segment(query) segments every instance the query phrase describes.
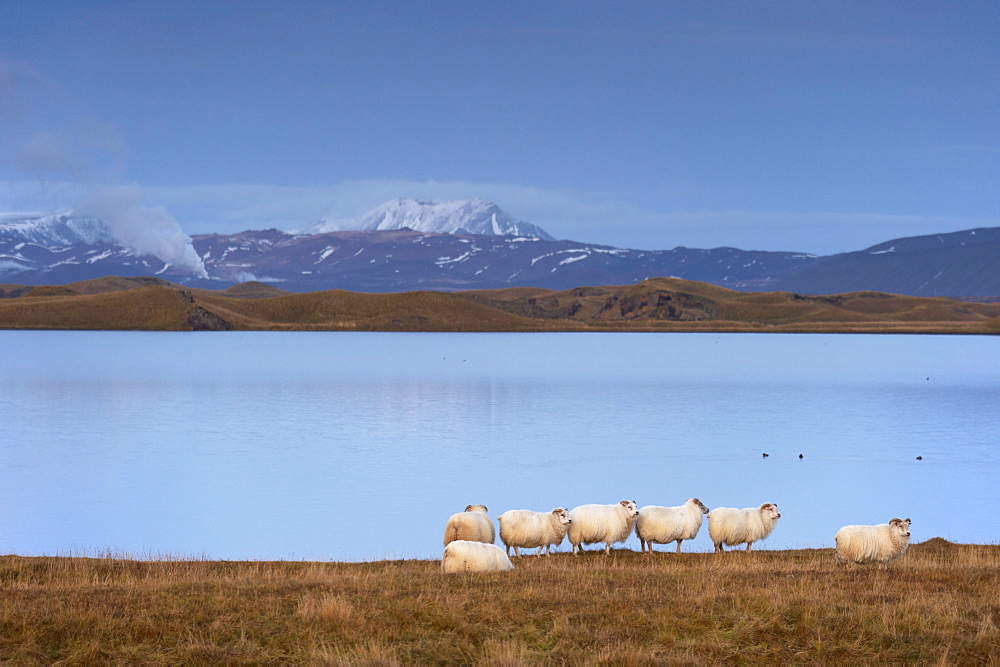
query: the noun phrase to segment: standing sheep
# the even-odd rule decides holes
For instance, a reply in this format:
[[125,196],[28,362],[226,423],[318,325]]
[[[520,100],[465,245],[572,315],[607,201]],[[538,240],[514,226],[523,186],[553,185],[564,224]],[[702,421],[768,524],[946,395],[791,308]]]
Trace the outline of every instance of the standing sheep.
[[508,556],[513,548],[515,556],[520,557],[520,548],[531,548],[538,547],[537,555],[541,555],[543,550],[550,556],[551,548],[561,544],[572,521],[567,510],[561,507],[548,512],[538,512],[527,510],[510,510],[497,517],[500,528],[500,537],[507,549]]
[[690,498],[682,506],[668,507],[651,505],[641,508],[636,526],[636,533],[640,540],[642,552],[648,550],[649,555],[653,553],[652,543],[667,544],[676,540],[676,553],[680,554],[682,541],[694,539],[697,535],[702,524],[704,514],[710,511],[698,498]]
[[878,562],[882,568],[890,561],[900,557],[909,547],[911,519],[894,518],[885,524],[873,525],[850,525],[840,528],[835,535],[837,561],[843,563],[848,562],[861,563]]
[[451,542],[445,547],[442,558],[442,573],[506,571],[513,570],[514,567],[506,553],[498,546],[477,541],[456,540]]
[[639,514],[635,501],[622,500],[617,504],[604,505],[600,504],[579,505],[570,512],[571,523],[568,532],[568,538],[572,545],[573,554],[577,556],[582,549],[581,544],[605,542],[605,555],[609,554],[611,544],[624,541],[628,538],[633,529]]
[[485,505],[476,504],[467,506],[464,512],[454,514],[448,519],[444,534],[443,544],[447,546],[451,541],[462,540],[474,541],[492,544],[495,542],[495,531],[493,523],[487,514],[488,510]]
[[716,553],[723,553],[722,545],[731,546],[747,543],[746,552],[750,551],[753,542],[764,539],[773,531],[780,516],[777,505],[773,503],[764,503],[758,508],[737,508],[717,507],[708,513],[710,536],[714,544]]

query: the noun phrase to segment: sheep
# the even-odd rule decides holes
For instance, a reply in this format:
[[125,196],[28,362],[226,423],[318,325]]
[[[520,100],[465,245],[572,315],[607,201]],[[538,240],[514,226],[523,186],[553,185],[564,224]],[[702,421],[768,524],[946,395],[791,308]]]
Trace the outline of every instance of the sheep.
[[571,523],[568,532],[573,554],[577,556],[582,549],[581,544],[605,542],[605,555],[610,553],[611,544],[624,541],[630,536],[639,514],[636,502],[624,500],[616,504],[605,505],[599,504],[580,505],[570,512]]
[[703,515],[708,513],[709,509],[697,498],[690,498],[682,506],[666,507],[651,505],[640,508],[636,527],[636,533],[640,540],[642,552],[648,550],[649,555],[653,553],[652,543],[667,544],[676,540],[676,553],[680,554],[682,541],[693,539],[697,536],[703,521]]
[[510,556],[511,548],[516,556],[520,557],[520,548],[531,548],[538,547],[537,555],[541,555],[544,549],[546,555],[551,555],[551,548],[561,544],[572,521],[567,510],[560,507],[548,512],[537,512],[529,510],[509,510],[498,517],[500,537]]
[[899,558],[909,547],[911,519],[892,518],[887,524],[871,525],[850,525],[840,528],[835,535],[837,561],[841,563],[862,563],[877,562],[884,568],[889,561]]
[[441,570],[443,574],[462,572],[478,572],[509,571],[514,569],[513,564],[503,549],[495,545],[477,541],[461,540],[454,540],[444,547]]
[[448,519],[445,530],[443,543],[446,547],[451,541],[462,540],[474,541],[492,544],[495,542],[495,532],[493,523],[487,514],[488,510],[485,505],[467,505],[464,512],[455,513]]
[[708,513],[710,536],[714,544],[716,553],[723,553],[723,545],[732,546],[747,543],[746,552],[750,551],[753,542],[764,539],[773,531],[780,516],[777,505],[773,503],[764,503],[758,508],[737,508],[717,507]]

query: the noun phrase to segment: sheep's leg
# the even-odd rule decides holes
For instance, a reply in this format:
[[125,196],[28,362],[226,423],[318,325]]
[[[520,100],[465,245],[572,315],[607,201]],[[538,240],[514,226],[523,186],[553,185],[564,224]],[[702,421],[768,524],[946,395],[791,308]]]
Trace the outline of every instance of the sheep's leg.
[[683,540],[677,540],[676,542],[677,546],[676,547],[676,553],[679,554],[681,553],[681,544]]
[[605,544],[605,554],[608,555],[610,554],[610,549],[611,543],[607,542]]
[[751,550],[752,542],[749,542],[747,543],[746,552],[750,552]]
[[724,552],[723,548],[721,543],[715,543],[715,553],[720,554]]

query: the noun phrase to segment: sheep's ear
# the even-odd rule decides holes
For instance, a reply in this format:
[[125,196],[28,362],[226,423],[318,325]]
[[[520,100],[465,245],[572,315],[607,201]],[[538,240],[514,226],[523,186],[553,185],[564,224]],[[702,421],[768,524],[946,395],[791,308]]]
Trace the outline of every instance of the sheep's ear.
[[629,501],[624,500],[618,503],[624,507],[627,507],[629,502]]
[[910,518],[905,519],[905,521],[907,524],[908,525],[912,525],[912,522]]
[[472,511],[473,506],[470,503],[465,509],[465,511],[468,512]]

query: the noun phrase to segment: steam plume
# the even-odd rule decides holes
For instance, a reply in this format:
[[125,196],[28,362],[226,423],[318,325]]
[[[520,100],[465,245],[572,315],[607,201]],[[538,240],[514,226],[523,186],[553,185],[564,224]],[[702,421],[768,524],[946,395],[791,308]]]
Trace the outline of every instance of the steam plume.
[[77,212],[104,220],[120,243],[140,255],[153,255],[177,268],[188,271],[199,278],[209,278],[204,264],[194,249],[190,237],[182,231],[179,225],[164,207],[143,207],[142,202],[142,191],[137,185],[98,188],[86,197],[77,207]]

